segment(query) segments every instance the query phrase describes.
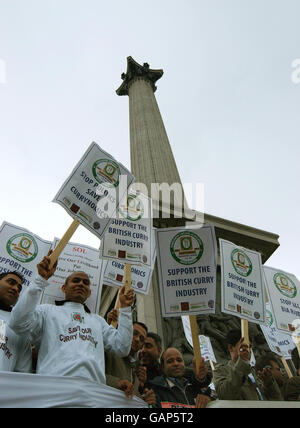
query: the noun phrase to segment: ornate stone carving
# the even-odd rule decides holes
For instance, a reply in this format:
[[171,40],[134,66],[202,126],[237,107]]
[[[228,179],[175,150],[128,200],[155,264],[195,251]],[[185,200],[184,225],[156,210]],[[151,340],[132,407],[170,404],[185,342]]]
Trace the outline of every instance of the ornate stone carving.
[[150,69],[149,64],[145,63],[142,65],[138,64],[130,55],[127,59],[127,69],[126,73],[121,73],[121,78],[123,82],[119,88],[115,91],[119,95],[128,95],[129,88],[133,81],[137,78],[141,78],[148,82],[151,86],[155,93],[156,89],[155,82],[161,78],[163,74],[163,70],[156,70]]

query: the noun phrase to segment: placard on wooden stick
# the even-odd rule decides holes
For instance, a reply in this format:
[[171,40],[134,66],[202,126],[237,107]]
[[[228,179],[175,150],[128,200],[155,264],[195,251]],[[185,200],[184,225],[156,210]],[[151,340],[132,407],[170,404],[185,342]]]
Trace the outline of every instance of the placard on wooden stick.
[[201,352],[199,338],[199,332],[198,328],[197,317],[194,315],[190,315],[189,317],[191,329],[192,338],[193,344],[194,354],[196,362],[196,367],[197,373],[199,368],[201,360]]
[[50,267],[52,267],[58,259],[58,258],[66,246],[77,229],[80,223],[76,220],[73,220],[73,221],[55,248],[53,252],[50,256]]
[[288,376],[290,378],[294,377],[293,376],[293,375],[288,365],[287,360],[283,357],[281,357],[281,360]]
[[249,328],[248,321],[244,319],[241,319],[241,332],[243,339],[244,337],[244,342],[242,342],[248,345],[248,346],[250,345],[249,332]]
[[[124,279],[123,284],[125,287],[125,295],[127,292],[131,287],[131,264],[125,263],[124,270]],[[119,296],[120,290],[119,290],[117,299],[114,310],[115,309],[118,309],[119,311],[120,305]],[[114,321],[110,324],[115,328],[116,328],[118,323],[117,321]]]

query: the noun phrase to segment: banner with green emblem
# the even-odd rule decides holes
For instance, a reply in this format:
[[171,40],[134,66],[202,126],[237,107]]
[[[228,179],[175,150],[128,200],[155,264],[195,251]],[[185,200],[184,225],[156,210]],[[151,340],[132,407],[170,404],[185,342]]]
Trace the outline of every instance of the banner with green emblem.
[[277,354],[277,355],[286,359],[291,359],[291,351],[295,348],[295,344],[292,339],[290,335],[278,332],[275,326],[274,317],[270,303],[268,302],[266,305],[266,325],[262,325],[260,326],[266,340],[271,351]]
[[154,238],[153,240],[154,231],[152,225],[152,207],[151,198],[139,193],[130,190],[123,200],[120,202],[117,215],[109,226],[101,241],[100,254],[101,258],[112,261],[117,259],[130,264],[144,266],[151,268],[153,261],[153,250]]
[[60,189],[54,198],[53,202],[60,204],[74,220],[76,220],[101,239],[112,220],[116,215],[120,200],[126,195],[128,187],[134,182],[135,178],[122,164],[118,162],[110,155],[99,147],[96,143],[92,143],[88,148]]
[[159,278],[162,312],[162,317],[177,317],[183,315],[191,315],[215,313],[216,279],[217,253],[217,248],[214,227],[210,225],[205,225],[202,227],[176,228],[156,229],[157,247],[157,258]]
[[275,268],[264,266],[264,271],[268,293],[275,321],[276,329],[282,332],[292,335],[294,330],[293,322],[300,319],[300,283],[295,275]]
[[219,238],[220,246],[221,274],[221,299],[222,303],[221,308],[222,312],[235,316],[254,323],[261,324],[265,324],[265,295],[261,257],[258,252],[240,247],[231,242]]
[[31,281],[33,281],[37,273],[37,265],[43,257],[47,255],[51,247],[51,242],[43,239],[26,229],[9,223],[4,221],[0,228],[0,273],[11,271],[17,271],[22,274],[24,278],[24,282],[23,284],[28,286]]

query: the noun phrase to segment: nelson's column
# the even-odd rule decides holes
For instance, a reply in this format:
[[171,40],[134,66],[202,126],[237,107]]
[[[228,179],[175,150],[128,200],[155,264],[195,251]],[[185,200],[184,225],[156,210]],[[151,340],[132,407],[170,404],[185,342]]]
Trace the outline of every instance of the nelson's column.
[[[164,125],[154,93],[156,89],[156,82],[163,76],[163,70],[150,69],[147,63],[140,65],[131,57],[127,57],[127,71],[121,75],[123,81],[120,87],[116,91],[118,95],[127,95],[129,100],[130,138],[131,168],[137,182],[144,183],[148,190],[148,195],[154,196],[151,190],[151,183],[166,183],[170,185],[181,182]],[[180,349],[184,356],[186,363],[190,364],[192,357],[192,350],[185,338],[182,326],[181,318],[162,318],[159,293],[157,268],[155,266],[149,296],[143,296],[137,295],[136,307],[138,320],[145,323],[150,331],[156,332],[162,337],[165,347],[172,345]],[[217,239],[221,238],[226,239],[240,246],[260,252],[263,264],[279,246],[278,235],[209,215],[204,213],[204,222],[214,225]],[[199,328],[199,333],[210,337],[217,360],[220,362],[229,359],[224,341],[227,331],[233,328],[240,328],[240,319],[220,312],[221,302],[219,252],[218,248],[218,268],[216,314],[212,315],[199,315],[197,319]],[[176,218],[171,214],[171,218],[163,218],[165,209],[159,196],[153,203],[160,215],[153,222],[155,227],[167,227],[185,225],[186,218]],[[255,356],[258,356],[269,349],[259,326],[249,322],[249,331]],[[103,315],[113,306],[116,293],[115,289],[104,286],[102,301],[101,315]],[[176,199],[171,202],[171,208],[176,209]]]

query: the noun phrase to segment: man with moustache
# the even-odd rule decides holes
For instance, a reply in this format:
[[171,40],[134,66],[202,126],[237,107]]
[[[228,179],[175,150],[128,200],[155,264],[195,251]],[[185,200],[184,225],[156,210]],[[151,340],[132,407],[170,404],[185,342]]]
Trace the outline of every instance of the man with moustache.
[[91,292],[89,276],[84,272],[74,272],[66,280],[62,288],[65,295],[65,300],[54,305],[49,304],[39,305],[41,293],[45,290],[48,284],[47,280],[55,273],[56,266],[51,267],[51,262],[48,255],[37,265],[39,275],[35,280],[24,292],[12,312],[10,327],[19,335],[30,335],[30,341],[39,350],[36,373],[45,375],[79,377],[99,383],[106,383],[104,363],[104,350],[113,352],[121,357],[129,355],[132,338],[132,326],[131,305],[135,294],[130,289],[126,295],[124,286],[120,292],[120,312],[118,329],[109,326],[103,318],[98,315],[91,313],[85,303]]
[[226,338],[226,342],[230,356],[230,360],[226,363],[216,365],[213,378],[213,382],[215,386],[218,398],[221,400],[246,400],[257,401],[261,400],[278,401],[282,400],[281,393],[269,367],[265,367],[259,372],[255,373],[250,364],[251,353],[250,350],[250,344],[245,343],[244,339],[241,335],[239,328],[228,331]]
[[[154,391],[156,398],[156,406],[164,408],[181,408],[188,407],[205,408],[212,399],[211,395],[211,391],[207,384],[206,377],[206,370],[201,368],[197,373],[195,363],[194,366],[194,375],[192,379],[185,378],[186,369],[183,357],[179,350],[175,348],[168,348],[163,353],[160,360],[161,364],[162,375],[155,378],[147,383]],[[203,377],[205,371],[205,376]]]
[[17,335],[9,328],[8,324],[11,316],[11,312],[18,299],[22,289],[23,277],[18,271],[12,271],[0,274],[0,371],[19,372],[31,372],[32,366],[32,354],[29,341],[25,338]]

